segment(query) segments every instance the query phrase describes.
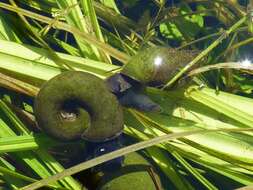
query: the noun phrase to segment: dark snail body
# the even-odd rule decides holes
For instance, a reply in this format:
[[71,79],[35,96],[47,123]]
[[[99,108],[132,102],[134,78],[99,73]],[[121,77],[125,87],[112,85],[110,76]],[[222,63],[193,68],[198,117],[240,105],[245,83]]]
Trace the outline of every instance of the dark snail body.
[[152,101],[148,96],[144,95],[144,85],[139,82],[121,74],[115,74],[107,79],[107,85],[111,92],[115,94],[117,97],[119,101],[122,106],[127,107],[134,108],[138,110],[152,112],[156,112],[161,110],[160,106]]
[[74,140],[82,137],[83,138],[90,141],[105,141],[114,137],[121,133],[123,126],[123,115],[121,107],[118,102],[116,97],[113,94],[109,92],[103,80],[91,74],[77,71],[69,71],[62,73],[51,79],[43,85],[35,100],[34,110],[35,116],[39,126],[46,131],[52,136],[62,140]]
[[144,91],[141,91],[133,89],[129,89],[124,92],[124,93],[119,99],[120,104],[126,107],[135,108],[135,109],[147,112],[159,112],[161,111],[161,107],[150,99],[147,95],[144,94]]
[[[86,143],[87,147],[86,152],[86,156],[85,160],[89,160],[110,152],[114,151],[123,147],[122,143],[121,142],[123,138],[122,135],[119,135],[119,136],[111,140],[104,142],[99,142],[101,143],[95,142],[97,143],[92,142],[88,142]],[[92,169],[93,172],[100,171],[106,171],[111,172],[118,169],[122,166],[124,160],[124,156],[123,156],[116,158],[94,167]]]

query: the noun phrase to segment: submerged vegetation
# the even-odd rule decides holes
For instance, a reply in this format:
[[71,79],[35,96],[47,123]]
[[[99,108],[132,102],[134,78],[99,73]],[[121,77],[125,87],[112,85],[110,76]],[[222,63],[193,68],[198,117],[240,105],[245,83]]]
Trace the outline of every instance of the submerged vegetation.
[[[0,5],[0,170],[0,189],[15,189],[32,190],[40,187],[50,189],[84,189],[91,184],[87,171],[99,168],[101,163],[133,154],[138,151],[145,159],[145,163],[150,162],[162,180],[157,182],[156,188],[171,189],[234,189],[253,184],[253,82],[252,78],[253,68],[252,64],[253,2],[249,0],[216,0],[212,1],[184,0],[92,0],[1,0]],[[194,52],[188,64],[175,68],[176,72],[163,86],[146,88],[146,94],[162,108],[160,113],[141,112],[133,108],[124,108],[124,126],[123,147],[113,147],[114,152],[102,155],[96,154],[87,162],[84,154],[89,154],[88,145],[85,140],[71,141],[60,141],[49,136],[37,126],[33,110],[34,99],[45,82],[64,71],[72,70],[87,72],[104,79],[121,70],[138,51],[155,46],[171,47],[176,51],[181,50]],[[179,61],[183,54],[171,58]]]

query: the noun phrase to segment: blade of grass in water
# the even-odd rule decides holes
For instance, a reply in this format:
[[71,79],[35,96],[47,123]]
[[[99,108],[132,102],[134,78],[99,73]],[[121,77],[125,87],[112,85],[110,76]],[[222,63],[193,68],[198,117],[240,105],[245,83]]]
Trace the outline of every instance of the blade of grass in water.
[[[35,78],[43,80],[47,80],[60,73],[64,68],[61,67],[48,58],[45,50],[38,48],[26,45],[0,40],[0,59],[2,60],[0,63],[0,68],[10,71],[15,73],[24,75],[28,77]],[[113,65],[107,64],[89,59],[69,55],[61,53],[56,53],[59,57],[67,61],[70,66],[75,70],[79,70],[89,72],[97,75],[103,78],[111,73],[108,72],[119,68]],[[29,67],[26,66],[29,65]]]
[[4,137],[0,138],[0,153],[14,152],[28,150],[34,150],[40,148],[45,148],[58,145],[61,142],[56,141],[53,139],[48,137],[47,135],[38,134],[36,135],[24,135],[16,136]]
[[[234,180],[242,184],[247,185],[251,184],[252,182],[252,178],[248,176],[253,175],[253,172],[249,172],[249,171],[241,168],[241,167],[233,165],[225,161],[219,159],[211,155],[205,153],[197,149],[182,143],[170,141],[168,142],[163,144],[155,145],[158,147],[170,152],[170,153],[176,150],[177,151],[185,158],[194,162],[199,165],[201,165],[214,171],[218,173]],[[128,126],[125,130],[125,132],[129,135],[141,140],[147,140],[151,138],[150,136],[139,131],[134,128]],[[167,177],[171,179],[173,183],[178,181],[175,179],[175,174],[171,174]],[[158,162],[158,166],[162,169],[163,167],[167,168],[168,166],[167,165],[163,165],[163,163],[159,164],[159,160]],[[182,182],[178,184],[173,184],[177,187],[181,184],[182,186]],[[179,189],[183,189],[181,186]],[[153,148],[157,148],[155,147],[150,147]],[[167,172],[164,173],[167,175]]]
[[[10,184],[12,184],[13,187],[13,180],[15,180],[14,178],[18,179],[28,182],[36,182],[37,180],[33,178],[23,175],[15,171],[10,170],[12,169],[7,169],[6,167],[7,163],[8,162],[3,160],[5,159],[0,158],[0,165],[6,164],[5,165],[5,167],[0,166],[0,172],[5,175],[8,175],[9,177],[13,177],[13,179],[10,180],[12,180]],[[50,186],[50,185],[47,187],[56,188],[57,190],[57,186]],[[60,188],[63,190],[63,189],[68,190],[65,188]],[[13,188],[17,188],[19,187],[15,187]],[[9,166],[11,165],[9,164],[8,164]]]
[[[64,169],[53,157],[48,154],[46,150],[41,149],[39,152],[22,151],[20,152],[11,153],[11,155],[15,157],[17,160],[33,169],[34,172],[39,176],[43,178],[50,176],[55,173],[62,171]],[[3,120],[6,116],[12,123],[12,127],[13,125],[15,126],[17,130],[22,131],[23,134],[29,135],[26,128],[22,123],[17,117],[8,107],[1,99],[0,101],[0,113],[2,117],[4,118],[0,120],[0,126],[1,128],[0,133],[0,137],[7,137],[16,136],[16,133],[10,128],[7,125]],[[63,179],[61,182],[65,187],[77,189],[81,189],[81,186],[71,177],[70,177]],[[60,187],[59,183],[54,184]],[[44,159],[39,159],[42,155]],[[49,164],[53,164],[52,168],[51,166],[50,168]],[[48,164],[48,168],[44,166]],[[38,158],[38,159],[34,159],[34,158]]]
[[[54,21],[52,21],[51,26],[52,26],[56,23],[57,23],[60,18],[60,17],[64,17],[66,21],[69,25],[77,28],[82,32],[86,33],[90,33],[90,35],[93,35],[92,30],[92,28],[90,28],[89,21],[88,19],[83,19],[86,18],[82,13],[81,8],[77,0],[62,0],[58,1],[58,0],[56,1],[60,9],[61,10],[57,16],[56,16]],[[86,42],[79,36],[75,34],[74,35],[75,39],[79,47],[79,49],[82,55],[91,58],[95,60],[99,60],[100,55],[96,47],[91,44]]]
[[[62,22],[58,21],[59,22],[54,23],[54,26],[59,29],[78,35],[84,39],[88,42],[95,45],[98,49],[99,48],[117,59],[122,62],[125,63],[129,60],[129,56],[122,52],[114,48],[109,45],[99,41],[95,38],[87,33],[81,31],[74,27]],[[0,3],[0,7],[5,9],[19,13],[25,16],[27,16],[33,19],[35,19],[44,23],[50,24],[55,21],[54,20],[48,17],[37,14],[33,12],[29,11],[19,8],[11,6],[5,3]]]
[[[209,181],[202,175],[193,167],[176,151],[171,151],[171,149],[167,146],[165,145],[167,149],[174,158],[190,173],[201,183],[208,189],[218,190],[217,189],[210,181]],[[157,136],[159,135],[153,129],[148,122],[145,121],[140,118],[138,120],[144,122],[141,122],[143,126],[147,128],[147,130],[149,130],[152,135]]]
[[[245,112],[239,107],[236,106],[236,107],[228,105],[227,103],[228,103],[227,99],[222,100],[224,101],[217,99],[219,98],[214,91],[213,91],[207,90],[204,88],[200,90],[199,91],[198,87],[192,87],[194,88],[189,88],[187,95],[195,100],[204,104],[212,108],[217,111],[222,113],[231,118],[238,121],[247,126],[249,126],[251,127],[253,122],[253,118],[252,115]],[[224,102],[225,100],[226,102],[226,103]]]
[[54,182],[67,176],[69,176],[79,172],[105,162],[130,153],[136,151],[164,142],[182,137],[183,137],[195,134],[208,132],[229,131],[247,131],[245,130],[253,131],[252,127],[247,129],[227,129],[205,130],[196,130],[188,132],[183,132],[175,134],[171,134],[158,137],[142,142],[137,143],[120,149],[103,155],[72,167],[65,170],[53,176],[46,178],[22,188],[19,190],[33,190],[39,188],[48,184]]

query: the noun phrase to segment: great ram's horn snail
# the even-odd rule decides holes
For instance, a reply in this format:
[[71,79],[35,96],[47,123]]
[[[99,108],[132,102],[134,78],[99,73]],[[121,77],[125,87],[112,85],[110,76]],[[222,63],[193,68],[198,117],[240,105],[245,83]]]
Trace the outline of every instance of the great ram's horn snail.
[[111,76],[107,79],[107,84],[109,88],[113,93],[117,95],[122,105],[130,107],[133,107],[142,111],[158,111],[162,108],[142,93],[144,88],[145,90],[145,86],[159,86],[164,84],[174,77],[177,72],[184,66],[190,62],[196,55],[197,51],[187,50],[177,50],[170,48],[158,46],[150,47],[140,51],[134,56],[130,60],[126,65],[124,65],[120,73],[115,74]]
[[94,75],[85,72],[75,71],[66,71],[54,77],[45,83],[40,90],[35,100],[34,108],[34,112],[38,125],[42,128],[49,134],[52,136],[62,140],[72,140],[80,138],[83,138],[90,141],[105,141],[114,137],[121,133],[123,129],[123,115],[121,107],[116,98],[108,89],[104,81]]

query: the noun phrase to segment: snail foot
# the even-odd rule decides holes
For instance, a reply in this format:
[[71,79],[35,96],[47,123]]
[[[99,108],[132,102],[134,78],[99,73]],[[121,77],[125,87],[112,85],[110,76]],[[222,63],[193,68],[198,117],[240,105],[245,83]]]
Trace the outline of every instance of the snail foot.
[[134,108],[140,111],[149,112],[161,112],[162,110],[161,106],[151,100],[147,95],[137,92],[133,89],[129,89],[129,91],[128,89],[120,99],[119,97],[119,101],[121,105],[128,107]]

